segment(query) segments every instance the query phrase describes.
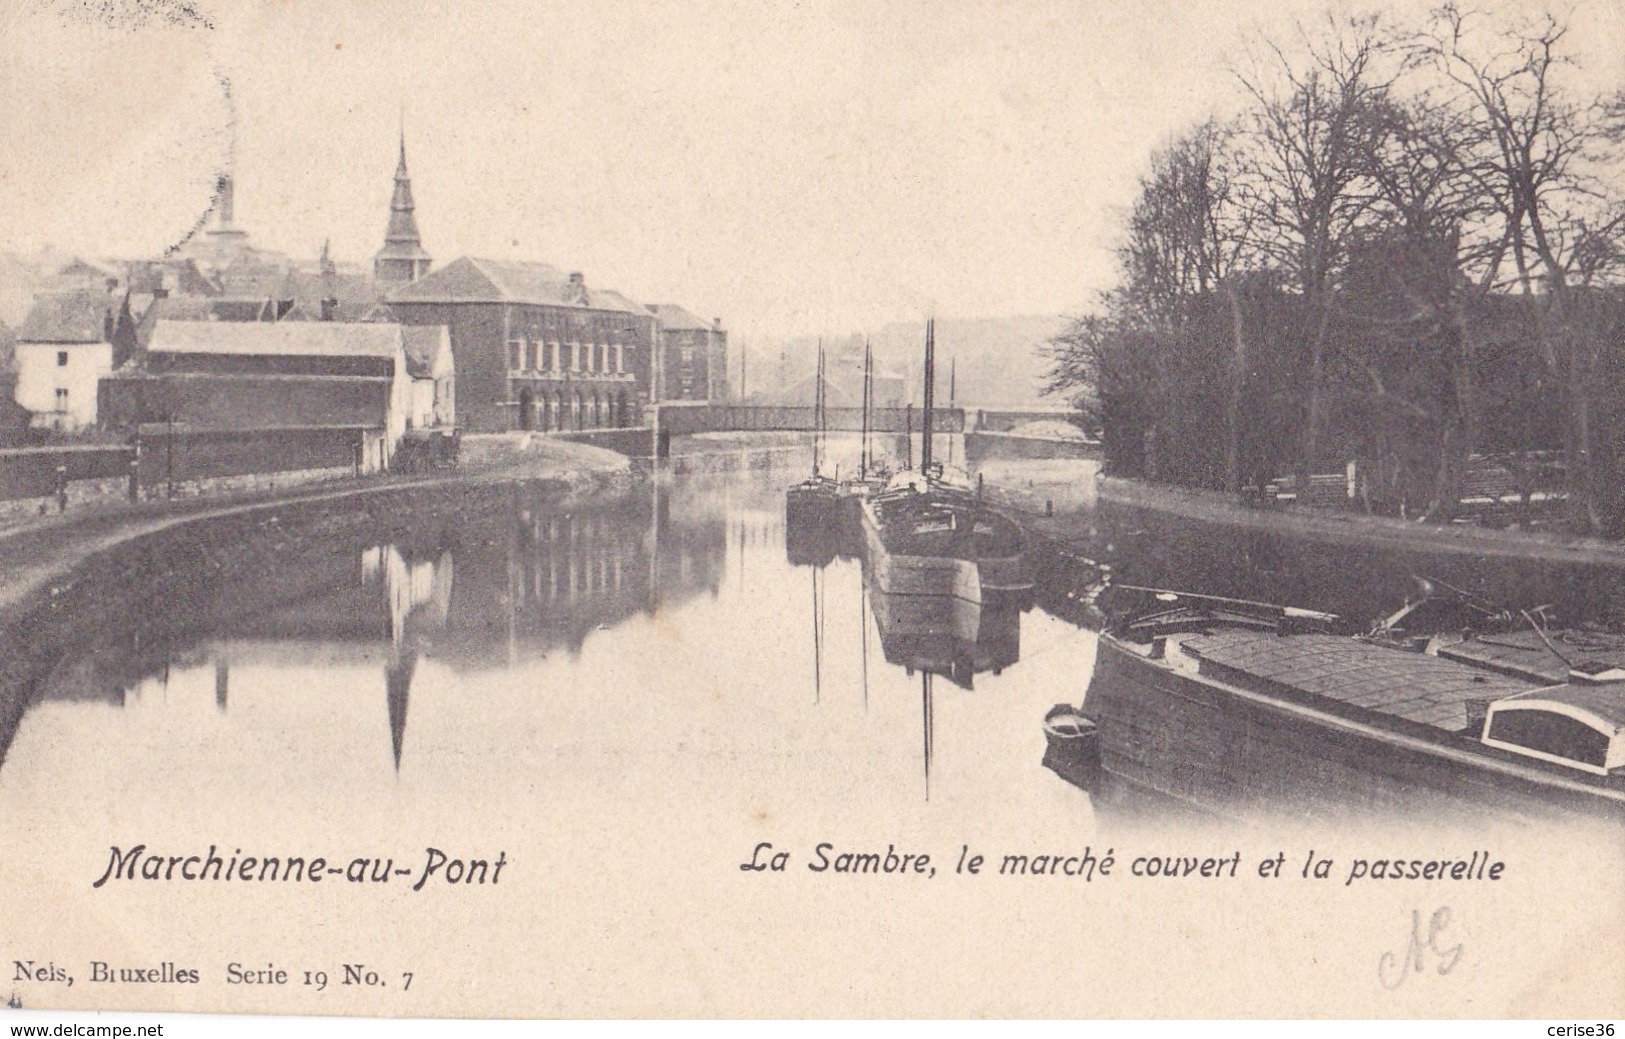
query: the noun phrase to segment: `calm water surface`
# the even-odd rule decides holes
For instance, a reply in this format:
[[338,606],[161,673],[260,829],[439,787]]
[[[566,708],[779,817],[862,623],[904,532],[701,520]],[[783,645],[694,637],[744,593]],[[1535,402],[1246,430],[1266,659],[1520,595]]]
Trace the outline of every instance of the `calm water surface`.
[[[177,625],[152,616],[106,617],[93,645],[74,646],[40,681],[0,763],[0,814],[58,809],[109,820],[175,801],[177,791],[229,791],[229,807],[214,823],[248,814],[340,820],[449,811],[468,823],[576,786],[625,793],[599,823],[612,828],[640,788],[725,810],[797,819],[978,817],[990,799],[1008,803],[1042,833],[1073,832],[1088,827],[1089,799],[1041,767],[1043,712],[1057,700],[1079,700],[1092,662],[1093,636],[1038,609],[874,600],[855,557],[797,566],[786,555],[782,473],[666,481],[607,507],[562,511],[519,491],[508,508],[467,525],[363,543],[295,545],[273,575],[187,591],[209,607]],[[209,819],[216,799],[187,797],[181,813]]]
[[[340,537],[295,533],[263,574],[146,574],[153,587],[124,596],[140,608],[81,619],[73,642],[36,675],[19,722],[0,725],[0,817],[73,812],[114,820],[156,804],[176,807],[175,790],[232,792],[231,810],[338,820],[443,812],[463,823],[531,801],[542,788],[656,789],[656,795],[773,818],[985,822],[988,806],[1040,832],[1090,832],[1089,798],[1042,768],[1042,715],[1052,704],[1084,697],[1095,636],[1038,605],[985,607],[873,595],[856,557],[787,546],[782,492],[794,474],[781,471],[664,480],[612,505],[564,511],[524,488],[474,521],[403,527],[385,515]],[[1305,605],[1364,619],[1392,611],[1424,573],[1517,607],[1553,602],[1568,621],[1618,622],[1624,585],[1618,569],[1341,547],[1122,510],[1100,510],[1081,548],[1112,565],[1120,581]],[[211,798],[188,797],[179,812],[213,823]]]
[[[212,992],[204,1006],[320,1013],[714,1014],[723,1008],[978,1015],[989,971],[1031,979],[1031,1011],[1132,1012],[1146,977],[1201,977],[1211,951],[1231,948],[1246,902],[1217,913],[1205,888],[1111,888],[1073,878],[969,879],[953,872],[960,853],[1093,854],[1270,855],[1278,849],[1225,831],[1134,838],[1094,812],[1089,796],[1042,768],[1044,711],[1084,695],[1095,638],[1039,607],[982,610],[888,602],[867,592],[860,562],[837,554],[798,566],[787,551],[782,492],[799,470],[659,483],[608,507],[564,511],[522,487],[473,519],[406,522],[383,511],[366,524],[296,524],[227,550],[255,563],[233,569],[199,547],[199,564],[138,568],[131,587],[108,587],[106,609],[62,618],[15,709],[0,714],[0,889],[39,911],[8,914],[1,955],[199,966],[217,980],[232,961],[305,969],[361,960],[384,971],[417,970],[421,1004],[393,990],[329,992],[290,1004],[281,992]],[[1086,549],[1132,578],[1257,597],[1295,588],[1363,611],[1402,591],[1416,560],[1379,559],[1102,511]],[[161,853],[381,859],[416,874],[430,849],[509,863],[499,887],[324,882],[320,885],[115,883],[93,890],[114,846]],[[1530,583],[1605,614],[1616,600],[1614,572],[1457,563],[1458,579]],[[930,853],[937,877],[833,877],[806,870],[820,843],[839,851]],[[1286,887],[1280,903],[1341,933],[1375,912],[1367,899],[1334,905]],[[1382,949],[1330,943],[1316,955],[1323,975],[1362,978]],[[791,855],[782,876],[739,869],[764,842]],[[1545,920],[1514,898],[1495,913],[1514,935]],[[1183,942],[1132,940],[1177,932]],[[1411,903],[1380,907],[1402,920]],[[944,956],[944,934],[964,939]]]

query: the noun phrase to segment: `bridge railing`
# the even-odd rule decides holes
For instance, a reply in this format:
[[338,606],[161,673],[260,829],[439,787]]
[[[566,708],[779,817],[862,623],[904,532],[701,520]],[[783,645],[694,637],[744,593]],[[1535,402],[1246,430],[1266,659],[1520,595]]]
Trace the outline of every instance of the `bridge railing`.
[[[662,432],[674,435],[727,431],[814,431],[817,427],[817,411],[811,406],[783,405],[660,404],[654,408],[658,413],[657,423]],[[868,427],[871,432],[894,433],[922,430],[922,409],[906,407],[884,407],[870,410]],[[829,431],[860,432],[864,427],[863,409],[856,407],[827,408],[825,426]],[[965,411],[958,408],[939,408],[934,411],[932,427],[935,433],[959,433],[965,430]]]

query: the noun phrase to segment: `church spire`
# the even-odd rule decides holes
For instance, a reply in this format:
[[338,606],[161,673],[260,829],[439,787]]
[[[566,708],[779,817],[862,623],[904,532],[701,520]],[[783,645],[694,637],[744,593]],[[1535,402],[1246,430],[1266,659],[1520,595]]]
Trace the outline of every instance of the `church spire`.
[[374,259],[374,275],[378,280],[411,282],[427,273],[432,259],[423,248],[415,216],[403,129],[400,136],[398,165],[395,172],[389,219],[384,245]]

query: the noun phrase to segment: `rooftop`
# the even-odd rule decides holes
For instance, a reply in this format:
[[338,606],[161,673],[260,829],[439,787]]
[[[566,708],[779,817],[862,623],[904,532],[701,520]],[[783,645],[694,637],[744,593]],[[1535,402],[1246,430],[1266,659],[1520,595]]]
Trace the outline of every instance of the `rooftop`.
[[669,331],[690,331],[694,330],[709,331],[713,326],[678,304],[663,303],[650,305],[648,309],[657,316],[663,328]]
[[450,351],[449,336],[445,326],[432,325],[428,326],[401,326],[408,371],[412,376],[422,378],[432,376],[437,362],[442,355]]
[[613,290],[589,289],[582,280],[560,269],[544,263],[462,257],[392,292],[388,298],[391,303],[464,303],[495,302],[566,306],[634,313],[647,317],[647,310]]
[[24,342],[65,343],[92,343],[109,341],[118,306],[118,298],[101,291],[86,291],[48,294],[38,296],[18,332],[17,341]]
[[303,322],[281,323],[159,320],[147,349],[153,353],[201,353],[269,356],[347,356],[392,357],[403,347],[402,327],[397,325],[339,322]]

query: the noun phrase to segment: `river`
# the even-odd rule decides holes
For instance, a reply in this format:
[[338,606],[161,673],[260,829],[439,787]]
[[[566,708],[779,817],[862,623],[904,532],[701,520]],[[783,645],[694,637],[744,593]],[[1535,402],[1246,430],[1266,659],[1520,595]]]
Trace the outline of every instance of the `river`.
[[[279,818],[317,811],[330,818],[513,802],[552,784],[655,788],[801,818],[839,818],[852,808],[897,819],[980,819],[990,798],[1045,832],[1088,832],[1089,798],[1038,766],[1045,748],[1039,721],[1053,703],[1083,699],[1095,647],[1092,632],[1037,605],[987,607],[980,617],[955,617],[952,605],[875,601],[852,554],[797,564],[787,555],[782,494],[792,475],[783,469],[657,480],[612,503],[563,511],[518,487],[498,509],[403,527],[385,511],[342,534],[281,537],[269,568],[142,574],[117,597],[127,610],[70,619],[71,638],[30,671],[21,719],[0,730],[0,817],[71,809],[104,820],[167,801],[175,785],[220,790],[245,785],[241,798],[193,804],[207,830],[210,810],[244,798]],[[1519,607],[1554,602],[1564,617],[1604,623],[1618,616],[1621,584],[1615,569],[1339,546],[1103,507],[1073,544],[1114,567],[1117,581],[1284,602],[1373,619],[1397,607],[1423,574]]]
[[1017,829],[1087,837],[1092,824],[1088,796],[1043,768],[1042,714],[1059,699],[1079,700],[1093,657],[1093,636],[1038,609],[1005,608],[959,625],[960,639],[920,633],[955,627],[951,611],[877,609],[855,557],[799,566],[787,559],[783,502],[787,471],[661,479],[609,504],[562,511],[523,489],[473,522],[433,522],[391,532],[390,516],[325,539],[318,529],[279,538],[270,569],[221,574],[217,566],[149,574],[117,597],[132,609],[59,621],[71,639],[29,677],[35,686],[0,762],[0,816],[10,827],[99,845],[207,839],[245,845],[254,834],[340,835],[441,829],[486,833],[522,818],[544,831],[589,831],[622,858],[649,841],[670,848],[679,836],[654,837],[674,817],[700,829],[744,825],[747,833],[726,846],[743,860],[774,821],[829,835],[870,833],[883,818],[900,834],[984,826],[990,797]]
[[[1096,897],[1101,878],[972,879],[967,863],[1009,855],[1119,856],[1120,873],[1133,838],[1096,817],[1089,795],[1042,767],[1045,710],[1083,697],[1095,650],[1093,633],[1038,606],[989,609],[973,620],[876,601],[855,557],[792,563],[785,538],[784,490],[802,468],[655,480],[614,503],[565,509],[539,490],[516,486],[476,513],[409,519],[378,507],[364,523],[259,521],[265,534],[192,557],[181,531],[163,568],[136,566],[101,608],[64,608],[24,676],[20,710],[0,730],[0,847],[20,850],[0,866],[0,885],[51,911],[14,918],[4,954],[198,966],[216,984],[229,962],[301,971],[361,960],[393,980],[415,971],[414,995],[331,988],[295,1004],[276,992],[210,990],[199,1006],[327,1013],[703,1013],[721,1006],[874,1013],[862,992],[884,993],[889,1014],[976,1013],[978,980],[993,958],[1017,957],[1045,1007],[1124,1008],[1151,952],[1114,937],[1179,926],[1192,942],[1155,955],[1198,964],[1229,926],[1201,900]],[[1128,574],[1193,573],[1195,544],[1224,545],[1197,528],[1151,540],[1144,516],[1101,513],[1088,546]],[[136,846],[169,860],[255,857],[258,877],[242,882],[125,879],[117,860]],[[1196,830],[1142,851],[1265,858],[1278,850]],[[928,859],[922,871],[834,880],[842,852]],[[322,883],[263,879],[264,861],[321,858],[336,871]],[[1249,593],[1258,551],[1249,547],[1224,579]],[[141,1005],[152,997],[94,989],[83,1005]],[[1094,963],[1102,986],[1072,1000],[1076,963]],[[962,932],[968,945],[945,951],[944,934]],[[1367,969],[1339,954],[1326,970]]]

